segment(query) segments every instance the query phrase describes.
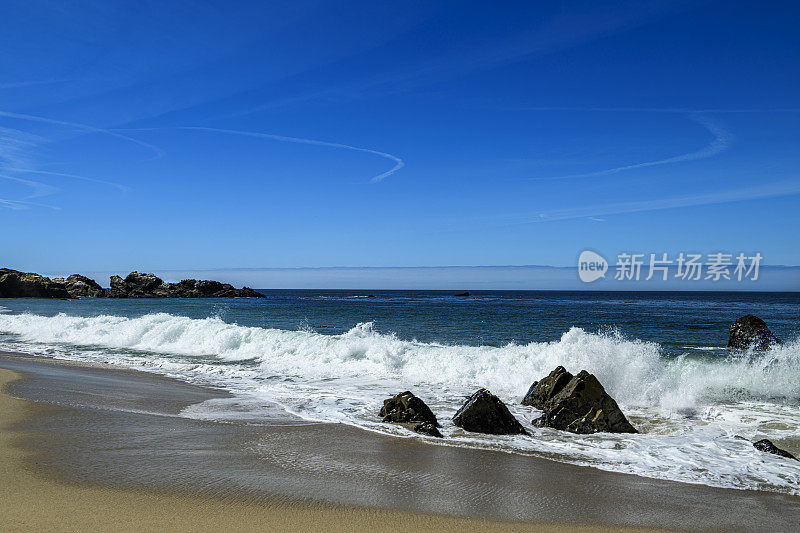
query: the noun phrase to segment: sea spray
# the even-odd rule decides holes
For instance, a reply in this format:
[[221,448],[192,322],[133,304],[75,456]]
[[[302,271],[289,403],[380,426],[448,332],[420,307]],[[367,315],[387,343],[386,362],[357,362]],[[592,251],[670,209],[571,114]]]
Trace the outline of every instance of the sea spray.
[[410,384],[420,383],[461,388],[485,386],[509,398],[520,397],[532,383],[560,364],[574,372],[584,369],[596,375],[618,402],[630,406],[691,407],[703,402],[755,399],[795,399],[800,397],[800,352],[797,341],[762,353],[735,354],[725,358],[665,358],[658,344],[627,338],[615,330],[593,333],[573,326],[558,341],[496,347],[486,346],[448,345],[401,340],[394,335],[375,332],[372,323],[360,323],[342,335],[325,335],[307,330],[292,331],[235,325],[216,318],[197,319],[160,313],[133,318],[114,316],[79,317],[60,314],[50,317],[24,313],[0,315],[0,330],[24,342],[82,347],[107,348],[186,357],[195,362],[248,363],[269,372],[313,379],[358,378],[389,378]]

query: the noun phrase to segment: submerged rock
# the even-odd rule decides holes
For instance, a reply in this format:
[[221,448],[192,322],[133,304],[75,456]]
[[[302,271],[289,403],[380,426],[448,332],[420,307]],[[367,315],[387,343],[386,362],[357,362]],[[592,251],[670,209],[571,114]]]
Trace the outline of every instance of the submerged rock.
[[737,319],[730,327],[730,332],[728,344],[728,348],[741,349],[753,348],[757,350],[765,350],[776,344],[781,344],[781,341],[774,336],[766,324],[763,320],[753,315],[747,315]]
[[57,282],[45,276],[33,273],[22,272],[5,268],[0,269],[0,298],[69,298],[70,296],[63,284]]
[[73,274],[65,278],[54,278],[53,281],[63,285],[71,297],[104,297],[105,291],[95,280],[79,274]]
[[767,439],[763,439],[753,443],[753,446],[760,451],[773,454],[778,455],[782,457],[798,460],[794,455],[789,452],[785,450],[781,449],[774,445],[774,443]]
[[539,427],[548,427],[580,434],[588,434],[600,432],[623,433],[638,433],[625,416],[614,399],[607,393],[595,376],[584,370],[574,376],[563,367],[559,366],[543,379],[533,384],[523,399],[523,404],[532,406],[543,411],[543,415],[532,423]]
[[428,422],[422,422],[414,425],[410,429],[417,433],[434,437],[443,438],[443,436],[435,424]]
[[401,424],[418,433],[438,437],[443,437],[437,428],[438,424],[436,417],[427,405],[419,398],[409,391],[405,391],[394,396],[394,397],[384,400],[384,404],[379,413],[383,422],[397,423]]
[[472,395],[456,413],[453,419],[454,424],[468,431],[492,434],[527,434],[527,432],[499,398],[493,395],[487,389],[480,389]]

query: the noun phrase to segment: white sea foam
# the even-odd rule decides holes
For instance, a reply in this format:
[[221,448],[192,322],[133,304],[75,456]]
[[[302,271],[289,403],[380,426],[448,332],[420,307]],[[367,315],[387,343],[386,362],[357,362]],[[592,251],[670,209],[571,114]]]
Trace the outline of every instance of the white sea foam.
[[[161,313],[132,318],[113,316],[79,317],[64,315],[0,314],[0,329],[5,347],[44,351],[59,356],[123,364],[228,388],[238,395],[237,417],[245,404],[254,418],[267,400],[307,419],[343,422],[375,430],[405,434],[405,430],[381,424],[376,415],[382,398],[408,388],[426,400],[438,414],[449,442],[555,456],[572,462],[655,477],[739,488],[754,488],[797,493],[800,486],[800,465],[755,451],[749,443],[733,438],[738,434],[749,438],[800,439],[796,402],[800,395],[800,345],[797,341],[762,354],[749,353],[738,356],[665,358],[658,344],[625,338],[616,332],[594,333],[571,327],[558,341],[498,347],[432,344],[408,341],[374,331],[370,323],[360,324],[342,335],[237,326],[216,318],[195,319]],[[594,373],[645,434],[577,436],[527,425],[538,413],[517,403],[530,385],[559,364],[574,372],[584,369]],[[478,387],[486,387],[507,401],[514,414],[530,428],[533,437],[486,437],[462,432],[448,421],[465,397]],[[225,411],[215,404],[212,410],[196,406],[188,412],[191,416],[220,417]]]

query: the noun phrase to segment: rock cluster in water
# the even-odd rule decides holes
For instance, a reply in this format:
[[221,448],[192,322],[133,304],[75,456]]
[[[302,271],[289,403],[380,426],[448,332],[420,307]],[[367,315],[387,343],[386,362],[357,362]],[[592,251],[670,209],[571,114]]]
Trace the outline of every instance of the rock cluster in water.
[[248,287],[237,289],[229,284],[216,281],[188,279],[175,283],[166,283],[152,273],[131,272],[124,279],[119,276],[111,276],[111,288],[105,289],[92,279],[78,274],[73,274],[66,278],[50,278],[33,273],[28,273],[2,268],[0,272],[0,298],[36,297],[41,298],[103,297],[108,298],[181,298],[264,297],[264,295]]
[[532,385],[523,399],[521,404],[532,406],[543,411],[543,415],[532,423],[539,427],[549,427],[579,434],[588,434],[600,432],[623,433],[638,433],[629,422],[614,399],[609,395],[594,375],[584,370],[574,376],[560,365],[546,377]]
[[[580,434],[603,432],[622,433],[637,433],[620,409],[615,400],[607,393],[595,376],[584,370],[574,376],[560,365],[542,380],[534,382],[521,404],[535,407],[543,411],[543,415],[532,423],[539,427],[548,427]],[[470,432],[500,435],[528,433],[500,399],[489,391],[482,388],[470,396],[453,417],[453,424]],[[425,403],[408,390],[384,401],[379,414],[384,422],[399,423],[419,433],[441,437],[435,415]]]
[[[584,369],[575,376],[562,366],[558,366],[547,376],[533,383],[522,400],[522,405],[530,406],[542,411],[542,416],[531,423],[537,427],[545,427],[580,434],[591,434],[601,432],[634,434],[639,432],[628,420],[615,400],[609,395],[596,377]],[[482,388],[470,396],[453,417],[454,425],[471,432],[499,435],[518,434],[528,435],[527,431],[513,415],[501,400],[486,389]],[[424,402],[408,390],[385,400],[379,414],[384,422],[401,424],[418,433],[442,438],[436,417]],[[731,327],[731,346],[742,347],[767,347],[780,342],[771,333],[764,322],[751,315],[739,319]],[[779,448],[766,438],[752,444],[755,448],[763,452],[794,460],[799,460],[788,451]]]
[[730,348],[746,350],[747,349],[765,350],[776,344],[781,344],[781,341],[774,336],[766,324],[763,320],[753,315],[747,315],[737,319],[730,327],[728,346]]

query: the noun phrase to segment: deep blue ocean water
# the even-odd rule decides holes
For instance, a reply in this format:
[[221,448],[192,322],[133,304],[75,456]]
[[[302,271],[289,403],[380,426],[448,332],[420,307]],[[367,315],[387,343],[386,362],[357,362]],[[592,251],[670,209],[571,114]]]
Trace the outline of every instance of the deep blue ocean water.
[[614,328],[627,337],[660,343],[667,354],[680,354],[695,347],[725,347],[729,326],[737,317],[752,313],[765,320],[779,338],[792,339],[800,336],[800,293],[661,292],[511,291],[476,291],[469,297],[456,297],[453,291],[270,290],[262,290],[267,299],[82,299],[66,301],[38,299],[0,300],[1,305],[15,312],[27,312],[49,316],[59,313],[88,317],[105,314],[138,317],[149,313],[162,312],[193,318],[219,317],[223,321],[239,325],[290,330],[309,329],[322,334],[343,334],[359,323],[372,322],[375,332],[396,334],[400,339],[452,344],[500,346],[510,343],[522,344],[557,340],[573,326],[592,331]]

